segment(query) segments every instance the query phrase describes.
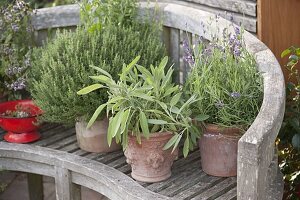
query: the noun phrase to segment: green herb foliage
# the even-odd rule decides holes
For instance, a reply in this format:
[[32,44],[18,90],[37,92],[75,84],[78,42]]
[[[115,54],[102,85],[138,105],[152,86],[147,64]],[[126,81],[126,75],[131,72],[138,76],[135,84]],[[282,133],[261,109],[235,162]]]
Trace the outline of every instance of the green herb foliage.
[[100,0],[102,1],[96,0],[83,0],[81,4],[81,20],[86,27],[90,31],[99,30],[104,27],[108,25],[119,26],[124,26],[126,27],[131,26],[136,23],[137,13],[137,0]]
[[229,33],[227,29],[223,30],[223,41],[213,40],[207,45],[202,40],[193,48],[189,48],[187,43],[184,45],[186,49],[186,61],[189,62],[192,68],[185,85],[186,92],[190,94],[197,94],[200,100],[194,104],[194,113],[204,113],[211,117],[205,122],[217,124],[223,126],[236,126],[246,128],[251,125],[258,113],[263,99],[263,91],[262,76],[258,73],[256,63],[252,55],[248,53],[243,44],[243,40],[241,30],[235,26],[235,33]]
[[299,199],[300,195],[299,193],[300,183],[300,120],[300,79],[299,72],[300,48],[292,46],[281,53],[281,57],[289,57],[286,67],[289,72],[289,75],[286,90],[286,107],[284,119],[278,137],[278,146],[279,150],[278,154],[279,158],[279,166],[281,170],[284,175],[285,185],[285,198],[293,200],[295,199]]
[[[100,83],[89,86],[79,91],[78,94],[83,95],[99,89],[100,88],[108,89],[109,97],[108,102],[100,105],[95,112],[88,124],[89,127],[93,124],[99,113],[106,107],[107,114],[111,116],[109,121],[108,134],[107,138],[109,145],[114,137],[118,143],[121,141],[125,150],[128,138],[128,134],[134,135],[141,144],[141,137],[149,138],[151,133],[166,131],[174,133],[174,135],[165,146],[164,150],[173,147],[173,151],[178,145],[181,139],[185,139],[183,151],[184,156],[187,156],[188,152],[197,144],[197,140],[200,136],[200,131],[192,124],[190,105],[197,100],[195,94],[185,101],[182,98],[182,93],[178,85],[172,83],[173,68],[167,69],[168,60],[166,56],[157,67],[151,65],[150,70],[140,65],[136,65],[141,57],[136,57],[128,66],[124,65],[122,71],[119,76],[119,81],[115,81],[109,73],[99,68],[98,71],[103,74],[96,76],[91,76],[92,79]],[[205,116],[199,116],[199,118],[205,119]]]
[[149,66],[151,62],[159,61],[165,55],[165,50],[157,33],[151,29],[151,26],[146,24],[140,24],[140,31],[136,31],[136,27],[129,27],[109,26],[103,31],[97,31],[89,33],[83,28],[78,28],[75,33],[69,32],[58,33],[56,39],[48,43],[45,47],[35,50],[33,58],[34,62],[29,74],[31,86],[31,93],[37,105],[45,112],[42,118],[46,121],[73,124],[78,117],[83,116],[90,116],[99,104],[106,102],[107,98],[106,92],[102,91],[96,94],[90,94],[87,96],[77,96],[76,93],[79,89],[92,83],[88,76],[89,74],[94,73],[94,69],[89,66],[97,66],[109,72],[115,79],[120,71],[123,63],[130,62],[130,58],[141,55],[141,64]]
[[6,2],[0,5],[0,74],[0,92],[1,94],[5,93],[8,94],[9,99],[17,99],[21,98],[24,93],[24,89],[26,88],[26,71],[31,65],[30,55],[33,44],[33,30],[30,24],[31,16],[33,13],[28,4],[21,0],[15,0],[10,2]]

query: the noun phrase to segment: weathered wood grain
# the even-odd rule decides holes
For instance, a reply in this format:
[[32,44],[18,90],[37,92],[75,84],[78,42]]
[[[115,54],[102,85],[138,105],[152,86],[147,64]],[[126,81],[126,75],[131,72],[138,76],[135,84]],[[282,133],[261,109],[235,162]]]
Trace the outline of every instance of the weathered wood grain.
[[42,175],[32,174],[33,173],[28,173],[27,175],[27,179],[29,195],[29,199],[32,200],[43,200],[43,179]]
[[[92,154],[79,149],[73,139],[75,132],[72,128],[56,128],[47,130],[43,135],[43,139],[31,145],[19,145],[0,142],[0,168],[19,171],[41,174],[54,177],[58,180],[65,180],[68,184],[57,190],[60,197],[71,198],[72,182],[94,189],[112,199],[135,199],[139,200],[166,199],[223,199],[234,197],[236,182],[234,178],[221,178],[204,175],[200,169],[199,152],[194,152],[185,160],[180,155],[173,167],[173,176],[165,182],[151,184],[137,183],[126,175],[130,170],[121,151],[107,154]],[[246,47],[255,57],[259,70],[263,72],[264,84],[264,99],[260,112],[252,125],[239,142],[238,155],[237,199],[266,200],[271,198],[270,194],[277,189],[279,198],[282,193],[282,181],[274,168],[277,157],[274,153],[274,142],[282,122],[284,110],[285,90],[283,76],[279,65],[274,56],[267,47],[251,34],[246,32],[244,36]],[[186,2],[172,1],[174,3],[140,3],[140,12],[153,11],[155,7],[161,11],[163,16],[164,35],[163,37],[166,42],[176,67],[180,66],[180,40],[180,31],[186,31],[198,36],[202,36],[209,41],[213,32],[219,39],[223,35],[216,30],[231,27],[228,31],[233,31],[232,23],[220,18],[218,26],[212,25],[209,22],[218,9],[208,6],[213,0],[205,2],[200,0],[198,1],[206,5],[191,7],[192,4]],[[49,28],[55,28],[75,26],[79,23],[79,8],[73,5],[55,8],[40,9],[32,22],[37,31]],[[245,29],[256,32],[256,19],[248,15]],[[239,0],[239,2],[251,5],[255,1],[245,1]],[[273,184],[267,181],[268,176],[279,184]],[[210,29],[205,31],[200,28],[202,24]],[[46,146],[59,149],[59,151],[46,148]],[[201,8],[212,11],[212,13],[204,12]],[[161,192],[165,195],[158,194],[152,191]],[[221,6],[225,7],[228,0]],[[175,196],[170,198],[163,195]],[[47,17],[51,20],[46,21]]]

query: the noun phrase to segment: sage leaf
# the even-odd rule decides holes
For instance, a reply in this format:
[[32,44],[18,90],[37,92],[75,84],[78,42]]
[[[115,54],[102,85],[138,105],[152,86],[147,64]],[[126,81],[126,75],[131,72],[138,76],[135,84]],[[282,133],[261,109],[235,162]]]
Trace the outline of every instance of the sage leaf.
[[189,136],[188,133],[184,143],[183,149],[183,153],[184,157],[187,157],[189,150]]
[[82,89],[77,92],[78,95],[84,95],[96,90],[104,87],[103,85],[99,84],[95,84],[88,86]]
[[151,124],[163,125],[169,123],[167,121],[154,119],[148,119],[148,123]]
[[177,104],[181,97],[182,93],[178,93],[174,96],[173,96],[170,102],[171,107],[172,106],[175,106]]
[[99,115],[106,106],[108,104],[103,104],[99,106],[96,110],[91,118],[88,123],[87,128],[90,128],[92,125],[96,120]]
[[149,131],[148,122],[148,121],[144,112],[141,111],[139,115],[139,119],[141,128],[145,137],[148,139],[150,135]]
[[90,66],[90,67],[98,71],[103,74],[112,79],[112,77],[108,72],[104,70],[99,67],[98,67],[91,65]]
[[177,140],[179,136],[178,134],[175,134],[166,144],[163,148],[163,150],[167,150],[168,149],[172,146],[174,145]]

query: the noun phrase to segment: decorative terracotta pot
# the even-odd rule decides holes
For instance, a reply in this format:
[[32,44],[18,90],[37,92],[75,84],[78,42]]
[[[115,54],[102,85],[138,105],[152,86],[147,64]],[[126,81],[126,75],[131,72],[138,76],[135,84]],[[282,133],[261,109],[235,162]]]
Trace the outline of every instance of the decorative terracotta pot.
[[172,154],[172,148],[166,150],[162,150],[165,145],[173,135],[172,133],[168,132],[163,132],[161,133],[157,133],[151,134],[150,139],[142,138],[141,145],[137,143],[136,137],[132,136],[129,136],[128,141],[128,146],[125,153],[127,163],[131,165],[132,169],[132,177],[137,180],[143,182],[150,182],[148,183],[159,182],[168,179],[171,175],[171,167],[175,158],[177,157],[178,153],[178,147]]
[[240,129],[236,128],[226,128],[215,125],[209,124],[205,126],[205,127],[203,136],[199,139],[199,144],[201,156],[201,160],[202,168],[204,172],[210,175],[224,177],[237,176],[237,157],[238,141],[240,138]]
[[0,127],[8,132],[3,136],[5,140],[12,143],[28,143],[33,142],[37,140],[42,136],[37,131],[39,127],[37,120],[37,116],[42,114],[42,110],[33,103],[32,100],[17,100],[15,101],[10,101],[4,102],[0,104],[0,114],[9,111],[16,111],[18,107],[18,111],[22,111],[26,112],[31,115],[27,117],[13,117],[2,115],[0,117]]
[[107,152],[112,152],[121,149],[121,145],[116,143],[114,139],[110,147],[109,146],[107,142],[107,134],[108,124],[109,122],[107,118],[104,118],[104,119],[100,121],[96,121],[89,129],[86,129],[87,125],[86,121],[81,120],[77,121],[75,126],[76,132],[77,141],[80,148],[88,152],[102,153]]

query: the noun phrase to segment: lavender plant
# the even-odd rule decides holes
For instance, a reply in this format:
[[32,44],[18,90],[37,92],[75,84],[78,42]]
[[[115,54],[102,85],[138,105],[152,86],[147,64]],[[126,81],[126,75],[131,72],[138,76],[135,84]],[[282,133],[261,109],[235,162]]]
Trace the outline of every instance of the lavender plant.
[[[253,122],[259,111],[263,97],[263,87],[262,78],[257,69],[256,63],[253,57],[245,48],[243,40],[243,30],[232,24],[234,28],[234,32],[229,32],[229,27],[223,30],[219,30],[223,35],[222,41],[214,35],[212,37],[213,39],[206,45],[200,37],[199,43],[192,48],[187,41],[184,43],[185,53],[185,60],[191,67],[191,71],[185,84],[185,89],[188,95],[197,94],[199,98],[198,102],[194,104],[194,113],[203,113],[211,117],[206,122],[228,127],[229,126],[234,126],[246,128]],[[218,27],[218,15],[215,22]]]
[[0,58],[1,56],[0,65],[0,93],[9,94],[9,98],[20,98],[21,93],[26,87],[26,78],[25,73],[27,69],[31,66],[31,49],[33,45],[33,41],[32,36],[33,30],[30,24],[30,18],[33,11],[30,9],[29,4],[21,0],[16,0],[11,3],[0,6]]

